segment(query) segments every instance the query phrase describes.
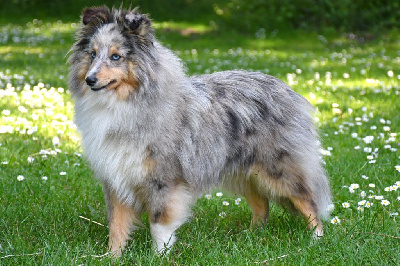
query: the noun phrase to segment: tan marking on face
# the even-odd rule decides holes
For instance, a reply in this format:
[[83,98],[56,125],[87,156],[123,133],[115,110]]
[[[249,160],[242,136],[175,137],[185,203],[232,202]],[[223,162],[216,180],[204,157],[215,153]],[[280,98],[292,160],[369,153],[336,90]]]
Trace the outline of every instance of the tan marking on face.
[[110,58],[113,54],[119,54],[119,46],[112,46],[109,50],[109,54]]
[[127,72],[126,70],[119,69],[119,77],[121,77],[116,84],[113,85],[112,88],[115,89],[119,99],[124,100],[128,100],[130,95],[134,94],[135,92],[139,87],[139,82],[138,80],[133,73],[134,64],[130,61],[128,64],[128,68]]
[[[100,69],[96,76],[98,80],[99,87],[108,85],[108,84],[114,80],[118,81],[119,80],[122,78],[121,75],[125,74],[117,68],[110,68],[103,64],[100,68]],[[109,88],[112,87],[111,85]]]
[[[97,75],[99,87],[110,85],[106,88],[109,90],[115,90],[119,99],[124,100],[128,100],[130,95],[134,93],[139,86],[139,82],[132,72],[133,68],[133,63],[129,62],[129,70],[127,70],[122,67],[116,67],[110,68],[105,65],[101,66],[100,70]],[[111,84],[109,83],[114,82]]]

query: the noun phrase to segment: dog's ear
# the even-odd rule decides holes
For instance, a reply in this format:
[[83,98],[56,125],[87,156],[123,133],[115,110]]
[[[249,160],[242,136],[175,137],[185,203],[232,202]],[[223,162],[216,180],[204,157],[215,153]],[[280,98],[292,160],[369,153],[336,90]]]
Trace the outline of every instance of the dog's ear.
[[151,20],[146,15],[136,12],[136,9],[132,10],[134,11],[129,11],[123,15],[123,20],[125,28],[130,32],[136,35],[144,37],[151,31]]
[[105,6],[100,6],[102,7],[93,7],[85,8],[82,13],[82,22],[84,25],[88,25],[90,23],[95,24],[104,23],[108,22],[111,16],[110,10]]

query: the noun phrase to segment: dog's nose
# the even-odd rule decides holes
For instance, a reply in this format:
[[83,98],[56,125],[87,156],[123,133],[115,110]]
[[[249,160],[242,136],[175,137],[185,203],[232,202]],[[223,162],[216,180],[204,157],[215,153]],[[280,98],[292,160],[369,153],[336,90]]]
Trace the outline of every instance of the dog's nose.
[[97,83],[98,79],[96,77],[92,76],[88,76],[85,80],[87,84],[87,85],[92,87],[93,86]]

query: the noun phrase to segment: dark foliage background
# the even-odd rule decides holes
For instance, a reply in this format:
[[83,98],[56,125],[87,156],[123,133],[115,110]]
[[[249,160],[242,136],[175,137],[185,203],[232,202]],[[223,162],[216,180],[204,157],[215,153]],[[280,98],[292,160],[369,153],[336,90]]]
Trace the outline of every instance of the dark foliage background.
[[[400,27],[400,0],[394,0],[256,0],[204,0],[200,1],[192,0],[136,0],[132,2],[132,6],[140,6],[143,12],[150,13],[157,21],[168,20],[210,22],[221,28],[226,27],[233,28],[243,31],[255,31],[261,28],[269,31],[277,29],[284,30],[302,29],[316,31],[328,29],[349,32],[370,32],[375,33]],[[0,5],[0,21],[13,20],[18,20],[22,18],[38,18],[42,17],[67,20],[76,20],[77,16],[85,6],[99,5],[120,6],[122,2],[107,0],[88,0],[84,1],[72,0],[1,0]],[[124,1],[124,6],[130,6],[130,1]]]

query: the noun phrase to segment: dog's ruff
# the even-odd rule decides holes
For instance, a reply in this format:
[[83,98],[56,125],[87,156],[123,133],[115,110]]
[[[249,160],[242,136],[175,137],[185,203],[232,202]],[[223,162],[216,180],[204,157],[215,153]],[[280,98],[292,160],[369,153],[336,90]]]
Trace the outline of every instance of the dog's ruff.
[[187,77],[182,61],[156,40],[149,18],[135,10],[110,10],[105,7],[94,7],[83,10],[82,23],[69,57],[70,71],[69,84],[75,100],[75,122],[81,132],[85,154],[97,178],[103,183],[108,212],[111,251],[120,256],[132,229],[141,222],[141,213],[148,212],[151,232],[154,240],[154,248],[160,252],[170,249],[175,239],[174,231],[190,217],[190,207],[199,195],[219,186],[244,196],[253,211],[253,224],[265,223],[268,216],[269,199],[301,213],[308,221],[316,236],[323,235],[321,219],[328,215],[327,207],[331,202],[331,195],[328,181],[319,157],[319,144],[311,113],[312,108],[308,101],[278,79],[258,72],[228,71],[194,77]]

